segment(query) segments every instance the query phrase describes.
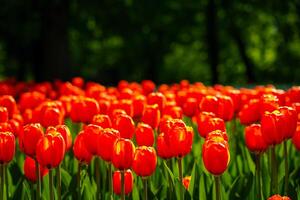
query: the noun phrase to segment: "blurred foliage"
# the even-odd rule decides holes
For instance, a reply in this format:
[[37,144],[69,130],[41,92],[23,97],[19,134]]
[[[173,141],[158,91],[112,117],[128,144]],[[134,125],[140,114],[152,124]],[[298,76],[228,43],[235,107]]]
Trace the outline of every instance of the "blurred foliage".
[[[216,81],[225,84],[245,84],[250,82],[267,83],[300,83],[300,2],[296,0],[286,1],[256,1],[206,0],[202,1],[190,0],[182,0],[174,1],[170,0],[158,1],[115,0],[89,1],[78,0],[32,1],[19,1],[3,0],[0,10],[0,76],[16,76],[20,79],[27,79],[33,77],[38,80],[45,80],[51,78],[59,78],[64,79],[76,75],[80,75],[91,80],[95,80],[105,83],[115,83],[122,78],[132,81],[139,81],[143,79],[151,79],[159,83],[166,82],[176,82],[182,79],[211,83],[213,76],[217,76]],[[217,41],[217,48],[214,55],[217,60],[217,75],[212,74],[212,67],[209,61],[210,52],[209,25],[215,23],[214,28],[216,34],[212,39]],[[213,7],[215,13],[209,13],[209,1]]]

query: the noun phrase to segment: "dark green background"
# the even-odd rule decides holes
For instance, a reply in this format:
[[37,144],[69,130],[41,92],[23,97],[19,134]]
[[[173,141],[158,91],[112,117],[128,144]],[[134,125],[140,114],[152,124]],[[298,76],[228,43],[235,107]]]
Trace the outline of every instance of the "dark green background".
[[192,81],[201,81],[207,84],[217,83],[241,85],[251,83],[275,83],[300,84],[300,1],[296,0],[283,1],[275,0],[263,1],[197,0],[87,0],[2,0],[0,8],[0,73],[2,77],[15,76],[20,80],[34,79],[38,81],[51,80],[58,78],[66,80],[73,76],[80,75],[88,79],[107,84],[114,84],[121,79],[126,79],[130,81],[140,81],[144,79],[151,79],[158,83],[169,82],[176,82],[182,79],[188,79]]

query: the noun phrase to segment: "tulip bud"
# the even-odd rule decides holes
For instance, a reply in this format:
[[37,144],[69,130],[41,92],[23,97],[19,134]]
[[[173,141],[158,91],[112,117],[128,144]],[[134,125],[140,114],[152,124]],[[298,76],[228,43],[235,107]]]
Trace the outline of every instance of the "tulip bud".
[[[36,164],[35,160],[30,157],[27,156],[25,159],[24,164],[24,174],[25,176],[29,181],[36,182],[37,179],[36,174]],[[39,166],[39,170],[40,170],[41,177],[43,177],[48,173],[48,169],[41,166]]]
[[135,173],[139,176],[146,177],[151,176],[154,172],[156,168],[157,162],[157,158],[155,149],[152,147],[141,146],[136,148],[132,167]]
[[57,167],[62,161],[64,157],[65,153],[65,142],[61,134],[56,131],[51,131],[40,139],[37,144],[36,147],[36,154],[37,160],[42,167],[46,167],[49,169]]
[[0,132],[0,164],[2,164],[9,163],[13,158],[15,154],[15,137],[13,133],[9,132]]
[[[125,173],[124,177],[125,191],[125,195],[126,195],[132,192],[133,186],[133,176],[131,170],[126,170]],[[119,171],[115,171],[113,175],[113,190],[115,194],[120,195],[121,193],[121,172]]]
[[97,154],[104,160],[110,162],[112,161],[112,156],[114,148],[114,146],[116,142],[120,137],[120,132],[114,129],[108,128],[102,130],[102,134],[99,136]]
[[139,123],[136,129],[136,133],[135,135],[138,146],[153,146],[154,142],[154,132],[151,126],[147,124],[143,123]]
[[266,149],[267,151],[268,146],[265,141],[262,135],[261,129],[261,125],[259,124],[253,124],[251,125],[246,127],[245,130],[245,142],[248,149],[253,152],[260,153],[265,151]]
[[85,140],[86,134],[82,133],[84,132],[82,130],[76,137],[74,142],[73,151],[75,158],[80,162],[84,163],[89,164],[91,160],[93,155],[88,151],[86,147]]
[[112,157],[112,162],[114,166],[118,169],[122,170],[131,168],[134,156],[135,148],[135,147],[131,140],[122,138],[119,138],[114,145],[114,147]]
[[227,141],[222,137],[217,136],[209,139],[206,139],[202,147],[202,158],[206,169],[211,173],[216,176],[220,175],[227,169],[230,159],[230,157],[228,145]]

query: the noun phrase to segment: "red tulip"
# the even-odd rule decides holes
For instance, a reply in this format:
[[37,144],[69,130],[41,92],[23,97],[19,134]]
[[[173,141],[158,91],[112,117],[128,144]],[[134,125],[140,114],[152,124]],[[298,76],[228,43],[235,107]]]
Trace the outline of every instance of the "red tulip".
[[295,109],[291,107],[285,106],[281,107],[279,107],[278,110],[284,115],[283,119],[284,121],[283,123],[285,124],[282,131],[284,135],[284,139],[287,139],[292,138],[296,130],[297,124],[297,113]]
[[199,105],[199,103],[196,98],[194,98],[190,97],[189,99],[188,97],[183,105],[183,111],[184,115],[189,116],[187,117],[192,117],[197,113]]
[[218,98],[219,105],[218,106],[218,111],[217,116],[221,118],[225,121],[228,121],[232,119],[234,115],[234,107],[232,99],[228,96],[224,95],[219,95]]
[[[125,191],[125,195],[126,195],[132,192],[133,186],[133,176],[131,170],[126,170],[125,173],[124,177]],[[113,175],[113,190],[115,194],[120,195],[121,193],[121,172],[119,171],[115,171]]]
[[206,169],[211,173],[216,176],[220,175],[227,169],[230,159],[230,157],[228,145],[227,141],[222,137],[220,137],[216,136],[209,139],[206,139],[203,145],[202,150],[202,158]]
[[74,100],[71,104],[72,105],[71,107],[70,116],[73,122],[81,122],[88,123],[92,121],[94,115],[99,114],[100,112],[100,108],[98,102],[94,99],[85,97],[81,97]]
[[91,160],[93,155],[88,151],[85,144],[85,140],[86,134],[83,133],[83,131],[76,136],[74,143],[73,148],[74,155],[79,162],[83,162],[84,163],[89,164]]
[[177,119],[182,119],[183,115],[183,112],[181,107],[172,105],[166,105],[166,106],[163,112],[163,116],[168,115],[172,117],[170,118]]
[[295,134],[293,136],[292,141],[295,147],[299,152],[300,150],[300,122],[297,122],[297,126]]
[[72,144],[72,138],[71,133],[69,129],[66,125],[56,125],[58,126],[54,127],[51,126],[47,128],[46,133],[47,134],[52,131],[56,131],[60,133],[63,137],[66,145],[66,151],[67,151],[71,148]]
[[165,136],[163,132],[159,134],[157,138],[157,152],[158,156],[164,159],[168,159],[173,157],[172,153],[169,148],[166,142]]
[[139,123],[136,129],[135,138],[136,136],[136,141],[139,147],[140,146],[153,146],[154,142],[154,132],[151,126],[147,124],[143,123]]
[[101,128],[110,128],[112,127],[112,123],[111,120],[108,115],[100,114],[98,114],[94,116],[92,121],[92,125],[93,124],[103,127]]
[[227,143],[228,141],[228,137],[226,131],[219,130],[215,130],[207,134],[206,138],[204,139],[209,140],[215,137],[222,137]]
[[36,146],[38,142],[43,136],[44,135],[43,130],[41,125],[37,123],[33,124],[27,124],[27,125],[23,127],[23,131],[21,135],[20,133],[19,141],[20,149],[27,155],[33,158],[35,157],[36,153]]
[[159,111],[162,112],[165,106],[166,100],[165,96],[161,93],[157,92],[152,92],[154,93],[150,93],[147,97],[147,103],[148,105],[152,105],[157,104],[158,106]]
[[15,137],[13,133],[9,132],[0,132],[0,164],[2,164],[9,163],[13,158],[15,154]]
[[275,95],[269,94],[263,94],[265,95],[261,96],[260,101],[260,112],[262,116],[266,111],[271,112],[275,110],[279,107],[279,100]]
[[62,113],[59,109],[55,107],[50,107],[50,106],[48,107],[44,107],[46,108],[41,109],[40,114],[40,123],[41,123],[43,127],[55,126],[58,125],[63,124],[63,119],[64,117]]
[[180,157],[182,157],[189,153],[191,149],[192,145],[193,137],[193,133],[192,129],[188,129],[183,121],[178,119],[172,119],[171,122],[170,128],[165,133],[166,142],[173,156]]
[[108,128],[102,130],[102,134],[99,137],[98,143],[97,147],[98,147],[97,151],[98,156],[99,156],[104,160],[110,162],[112,161],[112,156],[115,142],[120,138],[120,134],[118,130]]
[[157,104],[153,104],[155,105],[147,105],[145,109],[143,114],[142,119],[141,121],[145,123],[150,125],[153,129],[156,129],[158,127],[160,120],[160,113],[159,108]]
[[6,107],[8,111],[9,118],[12,118],[14,114],[17,114],[19,112],[17,106],[15,99],[14,100],[13,96],[8,95],[4,95],[0,97],[0,106]]
[[98,145],[97,143],[102,133],[103,129],[103,128],[97,125],[90,124],[84,128],[84,134],[86,134],[85,141],[86,147],[89,152],[93,155],[96,155],[98,150]]
[[156,168],[157,162],[157,158],[155,149],[152,147],[141,146],[136,148],[132,167],[134,172],[139,176],[146,177],[151,176],[154,172]]
[[246,125],[250,125],[248,124],[254,123],[260,120],[261,116],[260,113],[259,104],[259,100],[257,99],[251,99],[248,103],[243,106],[238,115],[239,115],[239,117],[241,124]]
[[147,95],[153,92],[154,92],[155,88],[155,85],[153,81],[149,80],[143,80],[141,83],[144,96],[145,95]]
[[[27,156],[25,159],[24,164],[24,174],[25,176],[29,181],[36,182],[37,179],[36,174],[36,164],[35,160],[30,157]],[[48,173],[48,169],[41,166],[40,166],[39,170],[40,170],[41,177],[43,177]]]
[[114,166],[118,169],[122,170],[131,168],[134,156],[135,148],[135,147],[131,140],[126,139],[122,138],[120,138],[115,142],[112,157],[112,162]]
[[191,176],[187,176],[182,179],[182,183],[186,190],[188,190],[191,179]]
[[262,135],[261,129],[261,125],[259,124],[253,124],[251,125],[246,127],[245,130],[245,140],[247,148],[251,151],[254,152],[258,153],[263,152],[266,150],[267,150],[268,146],[265,141]]
[[201,136],[205,138],[207,135],[209,133],[215,130],[218,130],[225,131],[226,128],[224,120],[220,118],[214,117],[214,114],[210,112],[202,112],[197,116],[198,131],[200,135]]
[[56,131],[53,131],[49,132],[39,140],[36,146],[36,154],[37,160],[41,166],[46,167],[49,169],[57,167],[62,161],[64,157],[65,153],[65,142],[61,134]]
[[132,100],[133,110],[133,116],[134,118],[138,118],[142,117],[142,115],[144,111],[146,101],[146,97],[143,95],[135,95]]
[[218,112],[218,98],[215,96],[208,95],[204,97],[203,97],[201,101],[199,107],[200,105],[200,111],[213,112],[211,113],[217,114]]
[[268,198],[268,200],[292,200],[287,196],[281,196],[277,194],[275,195],[274,195]]
[[8,120],[8,111],[6,107],[2,107],[1,105],[0,110],[0,123],[7,122]]
[[113,122],[113,128],[119,131],[120,132],[120,136],[124,138],[131,139],[133,136],[135,129],[134,123],[132,119],[129,115],[125,114],[121,114],[116,116]]
[[261,130],[263,137],[265,141],[268,145],[274,145],[279,144],[284,140],[284,136],[283,131],[285,126],[283,118],[284,118],[284,116],[280,111],[276,110],[272,112],[264,112],[266,113],[262,116],[261,123]]

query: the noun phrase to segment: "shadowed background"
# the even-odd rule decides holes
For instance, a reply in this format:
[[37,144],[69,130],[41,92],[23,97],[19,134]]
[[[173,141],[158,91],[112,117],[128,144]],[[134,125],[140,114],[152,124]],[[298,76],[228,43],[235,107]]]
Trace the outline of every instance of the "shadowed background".
[[296,0],[286,1],[265,1],[193,0],[163,0],[147,0],[143,1],[131,0],[53,0],[31,1],[3,0],[0,9],[0,74],[2,78],[14,76],[19,80],[27,80],[34,79],[38,81],[51,80],[58,78],[66,80],[73,76],[82,76],[87,79],[107,84],[114,84],[121,79],[126,79],[130,81],[140,81],[144,79],[151,79],[158,83],[169,82],[177,82],[182,79],[188,79],[192,81],[201,81],[207,84],[219,83],[226,84],[271,83],[300,84],[300,2]]

